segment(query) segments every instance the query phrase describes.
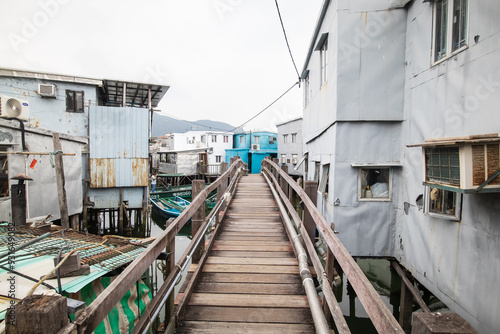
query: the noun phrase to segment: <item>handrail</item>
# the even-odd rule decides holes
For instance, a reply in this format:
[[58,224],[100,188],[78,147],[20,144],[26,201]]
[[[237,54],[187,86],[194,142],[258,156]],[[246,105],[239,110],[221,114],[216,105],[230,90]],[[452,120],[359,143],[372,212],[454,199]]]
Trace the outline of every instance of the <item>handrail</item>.
[[318,230],[323,236],[328,247],[343,270],[375,327],[379,333],[403,333],[403,330],[390,311],[385,305],[380,297],[350,254],[328,225],[325,219],[303,189],[284,171],[275,163],[268,158],[262,160],[262,167],[270,173],[272,178],[275,178],[268,167],[272,167],[276,172],[298,195],[308,210]]
[[[216,189],[227,177],[233,178],[238,176],[236,172],[244,163],[240,160],[236,160],[229,169],[209,186],[202,190],[185,210],[154,240],[133,262],[128,265],[119,276],[76,318],[74,322],[70,323],[60,330],[58,334],[71,333],[90,333],[96,328],[112,309],[148,268],[151,264],[165,248],[171,239],[170,237],[176,235],[201,206],[205,204],[205,200],[209,193]],[[180,269],[176,266],[166,279],[164,285],[175,282],[175,278]]]

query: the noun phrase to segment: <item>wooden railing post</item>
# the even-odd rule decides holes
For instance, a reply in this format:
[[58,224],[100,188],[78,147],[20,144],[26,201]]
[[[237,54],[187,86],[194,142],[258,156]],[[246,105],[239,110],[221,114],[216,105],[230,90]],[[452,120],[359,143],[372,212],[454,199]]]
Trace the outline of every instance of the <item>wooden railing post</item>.
[[[327,254],[325,262],[325,275],[323,280],[323,284],[328,284],[332,286],[335,272],[334,264],[335,266],[335,258],[333,253],[327,246]],[[328,323],[331,323],[332,319],[332,315],[329,308],[327,303],[324,303],[324,308],[325,316],[327,320]],[[335,226],[332,222],[331,227],[333,231],[335,230]],[[335,288],[334,293],[336,290]]]
[[[275,169],[277,168],[273,168],[272,170],[273,174],[276,179],[277,181],[278,179],[278,170]],[[275,164],[279,164],[279,159],[277,158],[273,158],[272,160]]]
[[[176,234],[174,229],[168,234],[167,238],[169,242],[168,243],[165,250],[168,255],[168,258],[166,262],[164,275],[163,279],[165,280],[169,275],[170,273],[174,271],[176,261],[175,260],[175,238]],[[172,319],[174,315],[175,309],[174,303],[175,299],[175,294],[173,290],[167,298],[165,305],[165,319],[164,323],[166,327]],[[167,222],[167,226],[173,223],[175,219],[171,217]]]
[[[313,243],[314,245],[315,239],[315,233],[316,225],[312,216],[310,212],[306,206],[303,211],[303,224],[306,230],[308,235]],[[306,181],[304,186],[304,190],[306,194],[315,205],[317,200],[317,190],[318,186],[316,181]]]
[[[199,208],[195,213],[192,218],[192,231],[191,236],[194,237],[202,224],[205,218],[205,203],[199,207]],[[192,198],[196,198],[200,192],[204,190],[205,186],[205,180],[192,180]],[[204,247],[204,243],[202,241],[194,253],[192,259],[193,263],[198,263],[199,259],[200,259],[203,252]]]
[[[288,196],[288,184],[285,178],[281,177],[280,180],[280,186],[283,192]],[[282,171],[286,173],[288,176],[288,165],[282,165],[281,167]]]
[[[222,197],[227,188],[227,180],[225,183],[224,181],[218,186],[217,191],[217,201],[219,201]],[[221,175],[225,173],[228,169],[228,163],[226,162],[222,162],[220,166],[221,171]]]

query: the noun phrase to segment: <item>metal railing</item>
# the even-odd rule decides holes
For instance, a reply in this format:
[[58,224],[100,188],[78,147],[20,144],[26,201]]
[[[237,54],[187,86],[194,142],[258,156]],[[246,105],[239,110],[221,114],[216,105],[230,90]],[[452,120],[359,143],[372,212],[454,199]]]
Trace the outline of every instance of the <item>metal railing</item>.
[[234,159],[229,169],[222,174],[218,179],[199,192],[188,207],[162,232],[148,248],[129,265],[125,269],[75,320],[60,330],[58,334],[81,333],[90,333],[96,328],[112,309],[148,268],[166,247],[171,248],[177,234],[182,228],[200,209],[204,203],[209,193],[217,189],[219,201],[215,207],[203,222],[187,249],[176,264],[174,259],[170,259],[171,263],[169,273],[155,296],[148,306],[147,311],[135,326],[132,333],[147,333],[163,306],[170,300],[171,307],[166,317],[170,319],[169,327],[176,321],[173,312],[173,288],[198,247],[203,245],[202,241],[207,228],[215,220],[221,221],[219,212],[227,206],[225,193],[233,191],[238,178],[246,169],[245,164],[239,159]]
[[[318,276],[318,280],[322,280],[322,289],[331,315],[339,333],[344,334],[350,331],[333,292],[330,281],[333,276],[333,264],[335,260],[342,269],[365,309],[373,324],[379,333],[403,333],[403,329],[386,306],[374,288],[355,261],[343,245],[317,208],[304,189],[300,186],[276,163],[267,158],[262,161],[262,172],[268,176],[292,219],[295,223],[305,245],[314,267]],[[328,253],[325,268],[320,261],[310,237],[311,227],[317,229],[322,235],[328,247]],[[303,221],[289,200],[293,191],[298,196],[304,204],[305,216],[310,218]]]

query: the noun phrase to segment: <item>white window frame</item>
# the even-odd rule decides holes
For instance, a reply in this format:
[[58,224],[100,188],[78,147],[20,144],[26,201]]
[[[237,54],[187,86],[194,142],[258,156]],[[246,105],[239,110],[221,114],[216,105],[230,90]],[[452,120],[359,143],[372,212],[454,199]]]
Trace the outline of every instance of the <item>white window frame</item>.
[[254,136],[254,144],[260,144],[260,136]]
[[318,187],[318,193],[319,193],[324,196],[328,196],[329,176],[330,168],[330,164],[325,164],[321,165],[321,176],[320,181]]
[[309,74],[303,79],[304,87],[304,108],[305,108],[309,105],[311,96]]
[[292,154],[292,160],[291,160],[293,165],[295,166],[298,162],[298,154]]
[[[436,46],[438,29],[437,24],[438,20],[437,15],[437,8],[443,1],[435,1],[433,5],[433,19],[432,50],[431,54],[432,60],[432,64],[435,65],[444,61],[468,48],[469,22],[469,0],[443,0],[447,2],[446,25],[446,32],[444,38],[445,50],[442,56],[438,59],[436,59],[437,54]],[[453,50],[453,35],[454,15],[454,6],[457,1],[465,1],[465,22],[463,23],[465,26],[464,31],[465,35],[463,39],[465,40],[464,45],[460,46]]]
[[[443,192],[448,192],[452,193],[452,191],[443,189],[435,188],[429,186],[425,186],[424,203],[424,213],[429,216],[447,220],[455,221],[459,222],[461,220],[462,208],[462,197],[463,197],[462,193],[457,192],[453,192],[455,196],[454,200],[455,212],[452,214],[434,212],[431,210],[432,206],[432,201],[434,200],[431,195],[431,188],[437,189],[443,193],[440,196],[440,200],[442,197],[443,201],[445,197]],[[439,205],[443,205],[442,201]]]
[[206,142],[206,137],[207,136],[203,135],[201,137],[201,142],[204,143]]
[[239,137],[239,141],[241,145],[242,144],[244,143],[244,136],[243,135]]
[[281,162],[282,163],[286,163],[286,154],[281,154],[281,160],[280,158]]
[[229,143],[229,136],[225,135],[223,137],[223,142],[225,143]]
[[211,141],[212,143],[216,143],[217,141],[217,135],[211,135]]
[[221,163],[222,161],[222,156],[221,155],[217,155],[215,156],[216,160],[216,163]]
[[291,136],[291,141],[292,143],[296,143],[296,141],[297,133],[292,133]]
[[327,73],[328,65],[328,38],[326,38],[323,44],[320,49],[320,87],[324,87],[322,86],[327,83],[328,79]]
[[[393,168],[384,166],[376,166],[372,167],[358,167],[358,182],[357,187],[358,201],[363,202],[367,201],[384,202],[388,202],[392,201],[392,182]],[[388,169],[388,187],[389,197],[365,197],[362,195],[362,191],[365,191],[365,188],[361,189],[363,182],[362,176],[363,174],[363,170],[370,170],[368,169],[375,170]]]
[[288,139],[288,134],[284,134],[283,137],[283,143],[287,143]]

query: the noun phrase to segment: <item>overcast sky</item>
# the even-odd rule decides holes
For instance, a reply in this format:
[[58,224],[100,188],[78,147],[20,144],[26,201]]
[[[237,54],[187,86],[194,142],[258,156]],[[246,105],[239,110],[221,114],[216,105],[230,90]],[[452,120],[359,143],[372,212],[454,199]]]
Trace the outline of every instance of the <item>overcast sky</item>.
[[[0,67],[11,68],[98,78],[161,84],[172,86],[159,105],[163,113],[177,118],[189,120],[208,119],[239,125],[259,112],[296,82],[297,77],[284,40],[274,0],[145,0],[141,1],[119,0],[24,0],[20,1],[0,0]],[[319,12],[322,0],[278,0],[290,44],[299,72],[301,72]],[[282,100],[246,126],[245,129],[273,129],[275,123],[302,115],[302,89],[297,86]]]

